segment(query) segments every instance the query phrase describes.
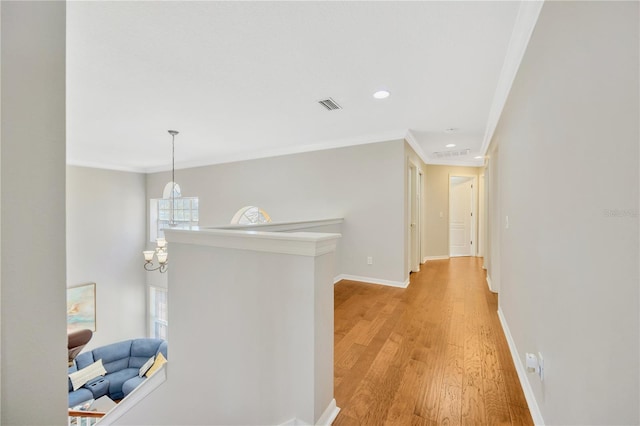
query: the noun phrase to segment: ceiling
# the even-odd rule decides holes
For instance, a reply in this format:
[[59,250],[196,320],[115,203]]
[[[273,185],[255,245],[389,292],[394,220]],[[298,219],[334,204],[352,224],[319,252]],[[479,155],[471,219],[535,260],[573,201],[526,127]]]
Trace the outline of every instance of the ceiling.
[[[176,168],[189,167],[387,140],[407,138],[427,163],[482,165],[483,143],[494,98],[521,2],[517,1],[385,2],[91,2],[67,2],[67,158],[69,164],[145,172],[165,170],[171,166],[171,137],[166,130],[176,128]],[[343,108],[329,112],[317,102],[330,97]],[[385,100],[374,99],[372,94],[383,87],[392,94]],[[457,155],[437,153],[457,151]],[[456,148],[444,147],[455,142]]]

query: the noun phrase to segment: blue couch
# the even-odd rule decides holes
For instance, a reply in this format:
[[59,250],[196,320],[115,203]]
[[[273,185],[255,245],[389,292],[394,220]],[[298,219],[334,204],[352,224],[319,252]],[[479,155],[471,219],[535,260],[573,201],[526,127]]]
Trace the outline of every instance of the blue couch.
[[79,370],[101,359],[107,374],[90,381],[80,388],[74,391],[70,379],[68,379],[69,393],[68,400],[70,408],[85,401],[107,395],[114,400],[122,399],[146,379],[146,377],[139,377],[138,373],[141,366],[151,357],[161,352],[167,360],[167,342],[161,339],[139,338],[115,343],[100,347],[80,354],[75,358],[73,366],[69,367],[69,374]]

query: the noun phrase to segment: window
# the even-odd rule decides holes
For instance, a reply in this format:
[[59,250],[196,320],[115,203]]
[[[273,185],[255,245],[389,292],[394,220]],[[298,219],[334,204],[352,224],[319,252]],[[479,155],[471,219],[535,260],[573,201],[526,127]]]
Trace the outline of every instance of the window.
[[258,207],[252,206],[247,206],[238,210],[232,219],[230,224],[255,224],[270,223],[271,219],[269,215],[262,209]]
[[149,286],[149,310],[150,314],[149,333],[150,337],[168,340],[168,292],[166,288],[164,288],[153,286]]
[[150,199],[150,241],[155,242],[157,238],[164,237],[164,229],[168,228],[179,229],[188,229],[199,224],[199,201],[198,197],[182,197],[180,187],[177,183],[169,182],[165,187],[162,199]]
[[[172,199],[161,199],[157,200],[157,233],[158,237],[164,237],[163,230],[166,228],[188,229],[192,226],[197,226],[199,218],[198,211],[198,197],[181,197],[173,200],[173,211],[171,207]],[[171,225],[171,215],[173,212],[173,218],[174,226]]]

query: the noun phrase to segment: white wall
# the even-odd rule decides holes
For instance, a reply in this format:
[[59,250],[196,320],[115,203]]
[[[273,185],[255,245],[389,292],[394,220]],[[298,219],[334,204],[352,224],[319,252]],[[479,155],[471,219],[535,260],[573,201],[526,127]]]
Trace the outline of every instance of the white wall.
[[[213,226],[227,224],[238,209],[247,205],[256,205],[268,212],[274,222],[344,217],[341,229],[343,237],[340,242],[341,258],[337,260],[339,273],[374,280],[380,280],[402,285],[407,278],[405,271],[404,185],[405,171],[404,141],[400,140],[269,158],[180,170],[176,170],[176,181],[180,184],[183,196],[200,196],[200,226]],[[149,198],[160,198],[164,187],[170,180],[170,171],[147,175],[147,193]],[[188,134],[176,144],[177,160],[181,149],[188,149]],[[157,274],[149,277],[149,282],[159,284],[160,278]],[[367,256],[373,257],[373,265],[367,265]]]
[[[543,8],[492,143],[499,146],[499,180],[501,217],[494,222],[496,226],[503,221],[499,243],[501,278],[499,304],[522,361],[525,352],[542,352],[545,360],[545,378],[543,383],[533,374],[526,376],[546,424],[638,424],[639,378],[639,226],[638,222],[639,138],[639,26],[637,2],[546,2]],[[504,219],[508,214],[510,227],[505,230]]]
[[96,297],[97,329],[86,350],[114,342],[146,335],[146,291],[142,252],[145,246],[146,230],[145,174],[68,166],[67,171],[67,287],[92,282],[96,283]]
[[67,424],[67,395],[65,391],[67,378],[65,270],[65,2],[2,2],[1,93],[1,228],[2,237],[1,280],[2,371],[1,420],[2,425],[24,424],[35,425]]

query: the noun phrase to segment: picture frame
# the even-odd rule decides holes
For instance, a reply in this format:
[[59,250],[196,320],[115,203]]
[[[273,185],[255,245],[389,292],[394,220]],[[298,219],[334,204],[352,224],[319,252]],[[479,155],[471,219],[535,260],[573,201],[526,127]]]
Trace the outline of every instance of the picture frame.
[[96,283],[89,283],[67,288],[67,333],[79,330],[88,329],[94,332],[96,331]]

